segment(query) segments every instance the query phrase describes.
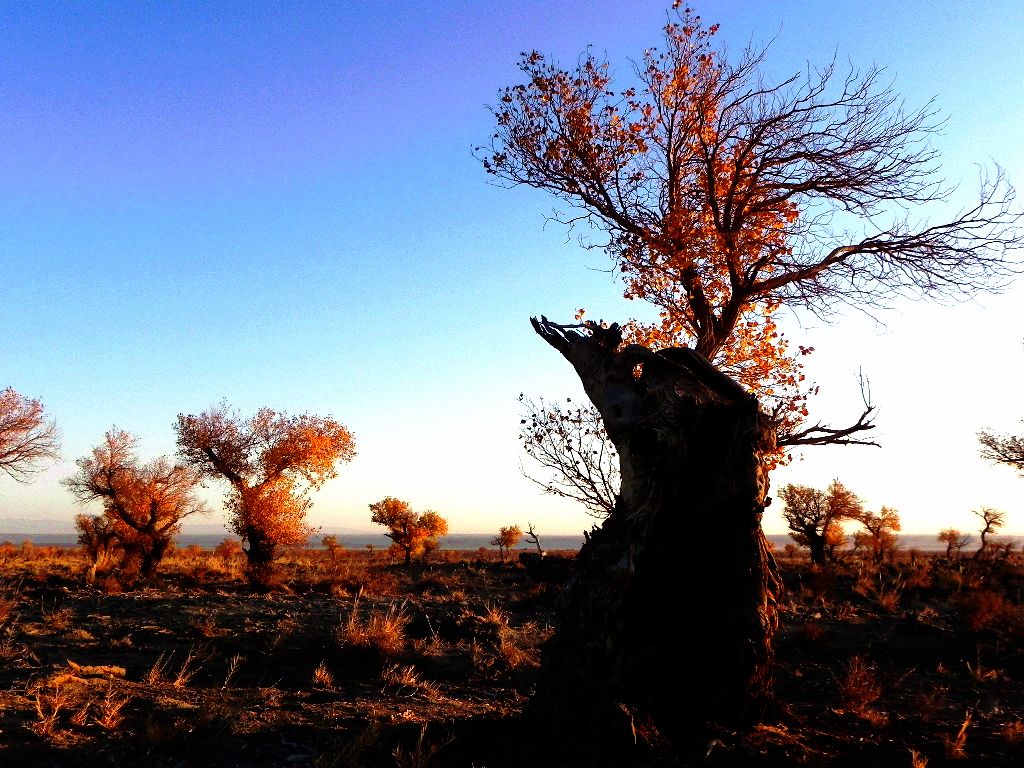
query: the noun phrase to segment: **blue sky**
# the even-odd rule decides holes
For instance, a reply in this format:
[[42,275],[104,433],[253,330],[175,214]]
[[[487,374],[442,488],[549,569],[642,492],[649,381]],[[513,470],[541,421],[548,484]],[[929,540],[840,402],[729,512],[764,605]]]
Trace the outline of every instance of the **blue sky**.
[[[568,319],[579,305],[612,320],[650,312],[624,300],[603,253],[583,250],[558,224],[544,222],[555,201],[538,191],[492,186],[470,151],[492,131],[487,105],[501,87],[518,81],[517,54],[534,47],[569,64],[590,43],[628,73],[628,59],[657,42],[668,4],[657,2],[349,2],[252,4],[3,4],[0,13],[0,317],[0,384],[42,399],[64,432],[64,460],[24,487],[0,478],[0,530],[25,520],[65,522],[78,510],[58,481],[115,424],[138,435],[146,456],[174,452],[174,416],[226,400],[248,414],[260,406],[333,415],[355,431],[360,455],[318,494],[311,522],[330,527],[369,529],[367,504],[391,494],[448,516],[454,531],[489,531],[514,521],[554,533],[577,532],[591,523],[572,503],[541,496],[519,473],[517,393],[578,396],[571,369],[530,331],[531,313]],[[1019,287],[1002,296],[948,309],[901,304],[875,322],[854,311],[832,326],[793,317],[787,327],[794,341],[816,346],[807,371],[823,385],[820,412],[840,416],[857,408],[853,376],[861,365],[872,379],[884,449],[819,450],[778,475],[774,483],[824,484],[837,475],[873,503],[900,507],[910,531],[971,524],[967,510],[981,503],[1007,508],[1013,528],[1024,529],[1023,482],[978,460],[972,434],[981,426],[1013,430],[1024,411],[1009,381],[1024,367]],[[977,12],[951,2],[712,2],[698,8],[732,50],[774,40],[765,67],[773,76],[831,59],[884,66],[912,107],[932,99],[949,120],[935,143],[944,154],[944,169],[969,199],[978,163],[999,162],[1024,184],[1024,64],[1019,37],[1024,11],[1014,2],[988,2]]]

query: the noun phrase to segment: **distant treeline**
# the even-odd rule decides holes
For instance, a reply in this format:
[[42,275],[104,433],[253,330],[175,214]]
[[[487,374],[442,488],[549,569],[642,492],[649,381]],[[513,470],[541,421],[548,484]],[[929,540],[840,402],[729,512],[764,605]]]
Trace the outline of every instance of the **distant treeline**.
[[[0,542],[7,541],[17,544],[27,540],[39,546],[58,546],[67,547],[76,546],[76,533],[39,533],[5,532],[0,534]],[[493,534],[452,534],[441,537],[440,544],[443,550],[476,550],[482,547],[492,549]],[[388,548],[392,542],[383,534],[335,534],[339,542],[347,549],[364,549],[368,546],[383,550]],[[230,535],[226,532],[220,534],[192,534],[184,533],[176,537],[175,542],[179,548],[197,544],[205,549],[212,549]],[[542,545],[549,550],[568,550],[579,549],[583,543],[583,535],[542,535]],[[309,538],[307,546],[319,549],[324,548],[321,541],[323,533]],[[515,549],[525,549],[533,546],[524,542]],[[785,541],[780,541],[776,545],[784,547]]]

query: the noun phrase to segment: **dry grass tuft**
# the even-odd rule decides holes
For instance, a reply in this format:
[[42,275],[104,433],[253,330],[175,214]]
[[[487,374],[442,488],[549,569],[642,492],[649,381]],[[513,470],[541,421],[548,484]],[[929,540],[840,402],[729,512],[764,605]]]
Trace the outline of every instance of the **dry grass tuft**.
[[58,729],[60,713],[71,708],[73,701],[66,684],[59,682],[44,682],[31,685],[28,692],[33,704],[37,720],[28,727],[40,737],[49,737],[54,735]]
[[124,709],[130,701],[130,697],[115,694],[112,680],[108,685],[106,695],[95,706],[94,720],[99,727],[107,731],[115,731],[124,720]]
[[965,749],[967,738],[967,731],[972,721],[973,713],[969,710],[965,713],[965,718],[956,735],[952,737],[946,735],[943,740],[947,759],[954,760],[963,759],[966,755]]
[[427,723],[422,723],[416,743],[410,750],[406,751],[400,746],[396,747],[393,752],[396,768],[429,768],[437,754],[451,743],[451,739],[436,743],[432,743],[426,740]]
[[1004,725],[1001,731],[1002,738],[1009,744],[1018,744],[1024,741],[1024,722],[1017,720]]
[[335,685],[333,675],[327,667],[325,662],[321,661],[318,666],[314,669],[312,680],[315,687],[321,688],[329,691],[334,689]]
[[147,685],[157,685],[165,680],[165,676],[166,668],[174,654],[168,655],[161,653],[154,662],[150,668],[145,674],[142,679]]
[[841,675],[836,678],[843,706],[850,711],[859,715],[864,715],[870,712],[873,706],[881,697],[882,687],[878,679],[875,666],[859,655],[855,655],[847,663]]
[[421,694],[431,698],[436,697],[439,692],[436,685],[428,681],[423,680],[413,666],[392,664],[384,667],[381,673],[381,679],[385,685],[385,689],[390,689],[398,695],[409,695]]
[[208,653],[203,649],[192,648],[189,652],[174,679],[172,685],[176,688],[180,688],[185,687],[200,670],[203,664],[208,659]]
[[402,605],[391,604],[386,611],[372,609],[364,621],[359,618],[359,601],[358,597],[354,600],[348,621],[337,630],[337,641],[344,646],[376,651],[383,656],[396,656],[404,650],[406,642],[406,635],[405,631],[410,619]]
[[0,580],[0,626],[15,620],[16,616],[15,612],[21,600],[21,591],[20,584]]
[[73,625],[75,617],[74,611],[69,607],[55,608],[48,611],[44,609],[42,611],[42,616],[47,625],[51,628],[60,631],[64,631],[70,629]]
[[958,614],[965,625],[971,630],[975,632],[997,628],[1007,622],[1016,609],[1002,594],[988,589],[975,589],[966,592],[959,597],[955,604]]

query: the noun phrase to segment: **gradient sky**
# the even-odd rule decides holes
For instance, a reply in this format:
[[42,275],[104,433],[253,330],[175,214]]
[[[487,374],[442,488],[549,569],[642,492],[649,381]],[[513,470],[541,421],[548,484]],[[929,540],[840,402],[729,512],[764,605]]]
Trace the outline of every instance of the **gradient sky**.
[[[350,2],[338,3],[3,3],[0,12],[0,384],[42,400],[63,431],[63,460],[25,486],[0,478],[0,531],[69,524],[78,507],[59,483],[113,424],[139,435],[144,457],[174,453],[174,417],[226,400],[247,415],[261,406],[335,416],[354,431],[360,455],[317,495],[310,522],[330,528],[370,530],[368,504],[390,494],[444,514],[455,532],[488,532],[513,522],[549,533],[578,533],[593,522],[573,502],[542,496],[519,472],[517,395],[581,396],[571,367],[533,334],[527,318],[540,313],[568,322],[578,306],[608,320],[650,315],[649,308],[625,301],[603,253],[583,250],[561,225],[544,221],[555,201],[540,191],[493,186],[470,151],[493,130],[487,109],[500,87],[518,82],[517,53],[535,48],[568,65],[591,43],[628,75],[628,61],[659,41],[667,2]],[[823,486],[837,476],[872,505],[899,508],[908,532],[974,526],[969,510],[982,504],[1006,509],[1011,530],[1024,530],[1024,481],[977,458],[976,429],[1020,430],[1024,279],[1001,296],[945,307],[902,301],[872,319],[853,309],[829,325],[799,315],[785,320],[792,341],[816,347],[806,372],[823,387],[814,414],[838,420],[858,413],[857,368],[870,377],[883,448],[815,448],[772,480]],[[731,50],[772,42],[765,69],[772,78],[832,59],[883,66],[911,108],[932,99],[948,120],[936,141],[948,179],[963,183],[950,205],[970,203],[979,164],[999,163],[1024,185],[1024,9],[1019,2],[886,1],[738,2],[699,5]],[[785,531],[776,507],[765,518],[768,532]]]

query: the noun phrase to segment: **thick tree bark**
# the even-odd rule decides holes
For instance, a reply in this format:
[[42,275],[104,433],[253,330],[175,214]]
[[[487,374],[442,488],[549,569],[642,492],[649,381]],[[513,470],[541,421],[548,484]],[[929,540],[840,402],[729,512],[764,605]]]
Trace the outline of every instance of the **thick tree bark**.
[[276,549],[276,545],[270,541],[255,526],[248,526],[245,530],[248,547],[246,551],[247,561],[247,578],[252,589],[260,590],[269,588],[273,581],[273,563]]
[[762,421],[757,400],[691,349],[677,348],[654,352],[632,344],[620,350],[619,327],[563,326],[533,319],[535,330],[574,366],[589,397],[598,408],[620,456],[622,483],[618,504],[602,526],[589,534],[561,600],[555,634],[546,651],[530,714],[563,742],[601,749],[644,742],[676,748],[705,733],[708,724],[741,722],[757,716],[772,692],[772,634],[777,625],[776,600],[782,587],[760,525],[769,487],[763,455],[774,448],[774,432]]
[[142,580],[147,583],[153,581],[157,573],[159,566],[162,561],[171,542],[168,538],[154,536],[150,538],[148,545],[144,549],[141,556],[141,564],[140,568]]
[[809,529],[805,534],[810,554],[810,558],[813,565],[826,566],[826,544],[825,537],[813,529]]

